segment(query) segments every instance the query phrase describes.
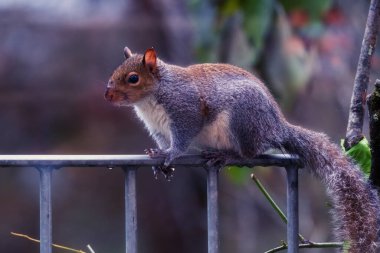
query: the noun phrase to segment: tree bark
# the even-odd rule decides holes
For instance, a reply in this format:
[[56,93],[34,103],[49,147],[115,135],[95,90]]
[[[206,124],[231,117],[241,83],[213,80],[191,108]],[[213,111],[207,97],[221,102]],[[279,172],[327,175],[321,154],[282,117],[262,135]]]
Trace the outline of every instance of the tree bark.
[[364,109],[367,90],[369,80],[369,76],[371,64],[371,58],[375,50],[376,41],[378,29],[380,8],[379,5],[379,0],[371,0],[364,36],[361,48],[357,70],[354,83],[354,88],[351,100],[349,118],[344,146],[348,150],[360,141],[363,137],[362,131],[363,125]]
[[369,127],[370,135],[371,157],[371,167],[370,180],[374,186],[380,189],[380,80],[376,80],[375,86],[375,90],[368,97],[367,103],[369,112]]

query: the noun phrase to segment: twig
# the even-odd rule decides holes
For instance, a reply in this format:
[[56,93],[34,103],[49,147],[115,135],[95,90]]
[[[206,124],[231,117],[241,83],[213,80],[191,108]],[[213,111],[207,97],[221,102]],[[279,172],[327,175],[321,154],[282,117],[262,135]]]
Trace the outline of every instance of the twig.
[[379,0],[371,0],[366,26],[357,68],[354,84],[354,88],[351,101],[348,124],[344,146],[346,150],[348,150],[360,141],[363,137],[362,131],[363,125],[364,109],[367,90],[369,79],[369,75],[371,64],[371,58],[375,50],[379,19],[380,9],[379,4]]
[[[342,242],[326,242],[318,243],[306,240],[301,234],[298,234],[301,244],[299,244],[299,248],[340,248],[344,245],[343,244]],[[274,209],[285,223],[289,222],[288,221],[286,216],[279,206],[278,206],[270,195],[257,177],[252,172],[251,177],[254,182],[255,182],[259,189],[264,195]],[[288,248],[287,244],[284,242],[282,242],[282,245],[270,250],[265,252],[266,253],[271,253],[280,251],[284,250]]]
[[90,251],[91,253],[95,253],[95,252],[89,244],[88,243],[87,247]]
[[[288,222],[288,220],[286,216],[279,206],[276,203],[267,191],[260,181],[255,175],[253,172],[251,175],[252,180],[256,183],[256,184],[259,189],[264,195],[271,205],[281,218],[284,222],[286,225]],[[300,234],[299,233],[299,238],[302,243],[306,242],[306,239]]]
[[[310,243],[300,244],[299,243],[299,248],[341,248],[343,247],[343,243],[339,242],[318,243],[311,242]],[[264,253],[272,253],[282,251],[287,249],[289,247],[285,244],[267,251]]]
[[[52,246],[58,248],[78,253],[86,253],[85,251],[79,250],[78,250],[71,248],[56,244],[52,244]],[[40,240],[35,239],[27,235],[11,232],[12,235],[25,238],[31,241],[35,242],[40,243]]]

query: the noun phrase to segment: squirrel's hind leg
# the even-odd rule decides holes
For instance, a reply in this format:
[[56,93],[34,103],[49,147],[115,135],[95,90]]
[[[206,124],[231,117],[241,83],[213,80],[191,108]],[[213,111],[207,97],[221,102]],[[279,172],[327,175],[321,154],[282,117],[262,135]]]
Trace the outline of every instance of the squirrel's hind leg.
[[259,135],[260,133],[255,134],[255,130],[246,125],[250,123],[246,123],[242,122],[239,122],[234,124],[231,128],[231,133],[233,137],[234,143],[234,148],[239,155],[240,158],[252,158],[257,156],[265,152],[265,149]]

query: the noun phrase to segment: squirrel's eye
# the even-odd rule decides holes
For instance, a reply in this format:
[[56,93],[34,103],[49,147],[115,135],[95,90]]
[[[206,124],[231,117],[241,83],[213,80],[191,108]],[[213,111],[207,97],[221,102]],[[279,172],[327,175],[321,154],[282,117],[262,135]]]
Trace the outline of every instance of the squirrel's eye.
[[139,76],[137,74],[133,74],[129,76],[128,79],[128,83],[130,83],[134,84],[138,82],[139,80]]

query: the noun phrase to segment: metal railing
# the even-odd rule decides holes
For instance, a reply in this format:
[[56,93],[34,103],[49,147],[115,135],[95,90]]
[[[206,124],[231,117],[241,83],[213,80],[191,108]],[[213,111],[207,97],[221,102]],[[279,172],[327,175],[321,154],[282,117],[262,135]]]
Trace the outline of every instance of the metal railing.
[[[54,169],[65,167],[121,167],[125,172],[125,229],[126,253],[137,253],[137,219],[136,196],[136,172],[138,168],[163,164],[163,159],[151,159],[145,155],[0,155],[0,167],[33,167],[39,170],[40,174],[40,253],[52,253],[52,213],[51,190],[52,174]],[[247,167],[262,166],[274,166],[286,168],[287,176],[287,214],[288,218],[287,233],[288,252],[294,253],[298,253],[298,169],[303,166],[298,158],[290,155],[264,155],[254,159],[229,161],[227,165],[249,166]],[[206,167],[207,160],[195,155],[186,155],[174,160],[173,165],[177,167],[205,167],[207,170],[207,214],[208,236],[208,253],[215,253],[219,252],[219,236],[218,229],[219,225],[218,206],[218,173],[221,168],[217,167]]]

